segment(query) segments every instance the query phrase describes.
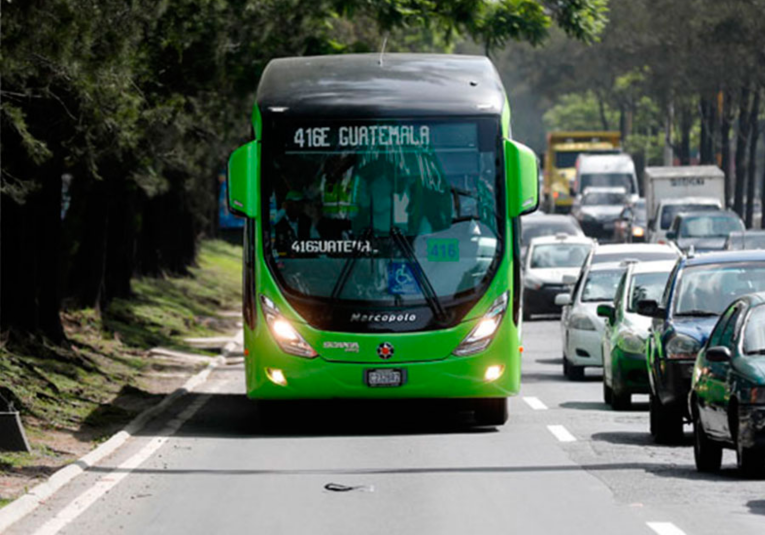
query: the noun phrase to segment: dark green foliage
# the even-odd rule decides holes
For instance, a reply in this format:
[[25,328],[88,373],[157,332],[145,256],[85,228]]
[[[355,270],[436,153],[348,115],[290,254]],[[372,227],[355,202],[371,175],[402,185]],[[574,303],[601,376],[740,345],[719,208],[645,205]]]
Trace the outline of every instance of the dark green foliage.
[[[249,135],[248,119],[259,77],[271,57],[379,50],[384,35],[390,35],[390,50],[443,50],[459,36],[470,36],[492,51],[512,39],[538,44],[544,40],[555,22],[568,34],[586,42],[596,39],[605,21],[605,0],[42,0],[0,1],[2,8],[2,237],[2,327],[22,332],[41,331],[56,341],[64,340],[58,313],[61,307],[105,309],[114,299],[131,297],[131,279],[137,275],[185,274],[196,259],[198,237],[215,233],[218,178],[229,153]],[[71,175],[71,203],[64,219],[60,217],[63,174]]]

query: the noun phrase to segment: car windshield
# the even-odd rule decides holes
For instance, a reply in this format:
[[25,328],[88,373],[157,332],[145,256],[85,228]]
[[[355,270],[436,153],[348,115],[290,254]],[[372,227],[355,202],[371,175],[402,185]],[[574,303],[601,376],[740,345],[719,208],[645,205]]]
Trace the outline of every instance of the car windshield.
[[621,187],[629,194],[635,193],[634,188],[634,180],[632,175],[628,173],[591,173],[580,175],[580,185],[579,187],[581,191],[588,187]]
[[531,239],[543,236],[552,236],[558,234],[563,234],[575,236],[583,234],[577,224],[572,220],[562,220],[546,221],[544,217],[537,217],[537,218],[522,221],[522,243],[528,244]]
[[678,254],[668,247],[666,251],[641,251],[638,246],[628,250],[624,250],[617,252],[596,252],[593,256],[591,263],[596,264],[611,262],[618,262],[624,260],[650,261],[673,260],[677,258]]
[[602,205],[622,205],[626,202],[626,198],[623,193],[615,192],[591,192],[583,195],[581,203],[583,206]]
[[669,272],[660,272],[656,273],[640,273],[636,274],[632,277],[628,291],[628,295],[627,312],[637,312],[637,303],[641,300],[651,300],[660,301],[665,288],[666,283],[669,276]]
[[497,120],[467,121],[359,121],[283,122],[274,127],[276,131],[264,142],[263,153],[271,156],[265,160],[262,178],[264,247],[271,270],[287,292],[305,298],[330,298],[331,302],[352,301],[355,305],[398,306],[421,304],[429,292],[447,303],[462,295],[478,295],[490,280],[501,253],[504,223],[497,141],[501,136]]
[[591,271],[588,275],[582,293],[581,302],[592,302],[613,301],[615,298],[615,294],[624,269],[617,269],[613,270],[603,270]]
[[683,270],[674,301],[674,314],[679,316],[686,315],[690,316],[717,315],[721,314],[730,303],[737,298],[750,293],[765,291],[765,262],[743,262],[692,266]]
[[720,210],[719,206],[711,204],[674,204],[662,206],[662,209],[660,221],[660,227],[664,230],[668,229],[672,223],[676,215],[683,212],[700,211],[715,211]]
[[534,246],[531,255],[530,268],[577,268],[581,267],[590,249],[590,245],[586,244],[542,244]]
[[760,305],[752,312],[747,321],[744,336],[744,343],[743,345],[745,354],[757,354],[761,355],[765,354],[765,306]]
[[737,217],[724,215],[704,215],[696,216],[684,217],[680,223],[679,234],[680,238],[700,238],[727,237],[731,232],[735,231],[744,230],[743,222]]

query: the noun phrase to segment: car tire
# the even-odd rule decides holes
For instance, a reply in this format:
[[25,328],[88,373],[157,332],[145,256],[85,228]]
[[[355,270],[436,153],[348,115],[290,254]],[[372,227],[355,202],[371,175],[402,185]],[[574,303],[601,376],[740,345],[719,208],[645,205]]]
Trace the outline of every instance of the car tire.
[[696,467],[699,472],[715,472],[720,470],[722,459],[722,446],[709,438],[705,432],[698,416],[698,410],[694,408],[693,426],[694,440],[694,456]]
[[569,362],[567,358],[564,355],[563,359],[564,363],[564,376],[572,381],[579,381],[583,380],[584,376],[584,367],[580,366],[576,366]]
[[603,388],[603,400],[605,404],[611,405],[612,401],[612,397],[613,393],[611,387],[609,387],[606,383],[604,377]]
[[621,391],[613,390],[611,397],[611,405],[615,411],[625,411],[630,410],[632,406],[631,399],[631,394],[627,392],[627,393]]
[[683,422],[682,413],[677,408],[667,407],[661,403],[658,397],[652,395],[650,405],[650,419],[651,433],[657,443],[664,444],[673,444],[681,441],[683,434]]
[[476,424],[482,426],[500,426],[505,424],[508,418],[508,406],[506,398],[484,398],[475,400],[474,416]]

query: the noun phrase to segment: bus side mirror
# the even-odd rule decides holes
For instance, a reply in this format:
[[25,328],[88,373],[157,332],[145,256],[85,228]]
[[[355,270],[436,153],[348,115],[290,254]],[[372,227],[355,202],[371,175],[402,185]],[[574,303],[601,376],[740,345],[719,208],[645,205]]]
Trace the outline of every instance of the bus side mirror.
[[252,141],[235,150],[230,156],[228,164],[228,203],[229,209],[234,215],[255,218],[257,213],[259,202],[258,178],[260,167],[260,144],[255,141]]
[[508,213],[509,217],[516,217],[533,212],[538,208],[539,201],[538,188],[538,166],[536,154],[529,148],[519,143],[505,139],[505,160],[506,182],[509,196]]

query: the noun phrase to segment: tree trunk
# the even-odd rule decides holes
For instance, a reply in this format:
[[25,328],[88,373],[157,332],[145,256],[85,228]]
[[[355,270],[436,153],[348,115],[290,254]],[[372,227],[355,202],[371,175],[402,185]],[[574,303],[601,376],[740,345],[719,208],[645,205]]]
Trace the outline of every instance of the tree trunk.
[[136,231],[135,194],[132,187],[124,176],[115,176],[109,186],[108,206],[109,216],[107,231],[104,295],[103,301],[106,303],[115,298],[125,298],[131,296],[131,279],[134,273],[135,259],[135,241]]
[[757,149],[759,137],[759,126],[758,121],[759,117],[761,92],[760,88],[756,88],[754,92],[754,97],[749,116],[748,118],[750,134],[749,153],[747,175],[746,216],[745,221],[747,228],[753,228],[753,223],[755,194],[756,180]]
[[72,259],[68,287],[76,307],[100,309],[104,298],[103,292],[105,275],[106,251],[106,230],[108,226],[109,212],[107,205],[106,185],[104,180],[86,177],[73,180],[72,206],[70,210],[74,219],[72,235],[76,251]]
[[[1,272],[0,319],[3,330],[12,329],[25,333],[39,333],[57,344],[66,340],[60,318],[61,293],[59,284],[61,275],[61,168],[58,161],[51,161],[37,168],[32,162],[27,162],[27,180],[35,182],[39,189],[28,195],[21,204],[6,194],[2,194],[2,256],[4,260]],[[14,144],[9,136],[4,138],[4,143]],[[17,169],[22,167],[10,164],[5,159],[3,163]],[[18,153],[23,155],[24,149],[19,146]]]
[[690,165],[690,139],[692,124],[692,115],[691,111],[686,105],[681,110],[681,137],[679,154],[680,164],[684,166]]
[[608,131],[610,130],[610,125],[606,113],[604,100],[599,92],[596,92],[597,99],[598,103],[599,113],[603,129],[603,130]]
[[716,107],[711,100],[701,96],[700,101],[700,141],[699,145],[700,161],[700,165],[710,165],[714,163],[715,156],[714,147],[714,142],[716,119]]
[[742,219],[744,215],[744,198],[747,170],[747,151],[750,129],[749,114],[751,95],[750,85],[746,84],[741,88],[738,117],[738,124],[736,142],[735,165],[735,187],[734,210]]
[[674,163],[673,140],[674,114],[674,105],[672,101],[667,104],[665,120],[665,140],[663,158],[663,166],[672,166]]
[[730,93],[726,90],[723,95],[723,104],[721,116],[720,132],[721,136],[721,166],[725,176],[725,207],[729,206],[729,201],[732,189],[731,186],[730,143],[730,133],[732,120],[731,113],[732,105]]

